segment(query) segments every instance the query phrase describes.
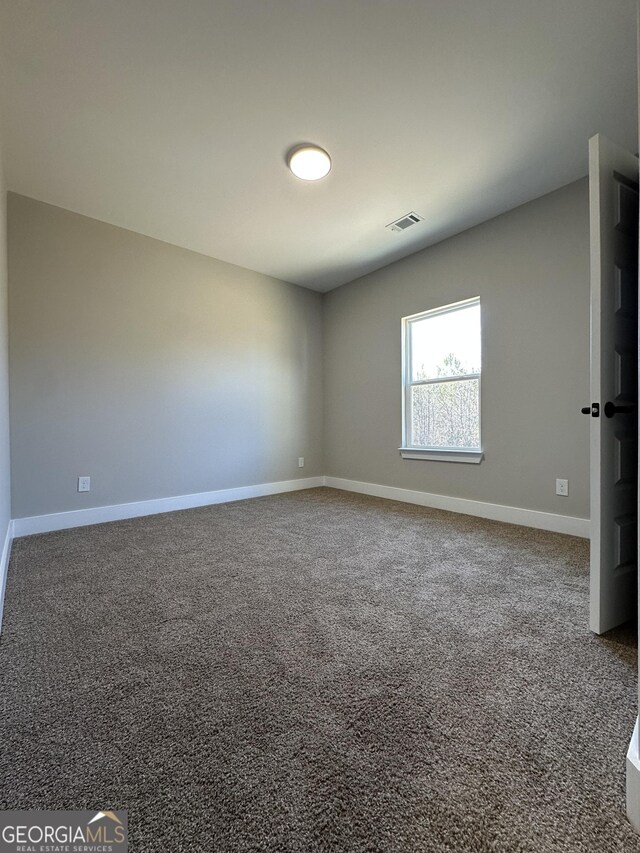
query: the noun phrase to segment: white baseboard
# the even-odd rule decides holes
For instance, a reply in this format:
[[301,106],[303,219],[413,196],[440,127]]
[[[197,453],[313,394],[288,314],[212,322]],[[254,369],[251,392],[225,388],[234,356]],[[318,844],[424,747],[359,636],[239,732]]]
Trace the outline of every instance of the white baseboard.
[[29,517],[13,519],[13,536],[17,537],[155,514],[241,500],[322,486],[324,482],[324,477],[315,477],[270,483],[192,494],[122,504],[96,507]]
[[580,518],[441,495],[327,476],[314,477],[135,502],[14,519],[12,536],[17,537],[197,507],[323,486],[451,511],[489,519],[588,538],[589,534],[589,520]]
[[9,521],[0,557],[0,633],[2,628],[2,619],[6,585],[9,562],[13,537],[13,521]]
[[626,808],[628,819],[636,830],[640,832],[640,764],[639,741],[639,723],[637,718],[626,758]]
[[590,520],[568,516],[447,496],[431,493],[325,476],[324,481],[326,486],[353,492],[450,511],[520,525],[587,538],[590,536]]

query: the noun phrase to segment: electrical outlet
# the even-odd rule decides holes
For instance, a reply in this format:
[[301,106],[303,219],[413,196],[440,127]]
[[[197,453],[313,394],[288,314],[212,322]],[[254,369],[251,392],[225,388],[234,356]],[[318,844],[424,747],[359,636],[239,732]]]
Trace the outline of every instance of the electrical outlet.
[[304,457],[299,457],[298,460],[298,466],[299,468],[303,468],[305,463]]
[[78,492],[90,492],[90,476],[78,476]]
[[556,479],[556,494],[562,496],[569,496],[569,479]]

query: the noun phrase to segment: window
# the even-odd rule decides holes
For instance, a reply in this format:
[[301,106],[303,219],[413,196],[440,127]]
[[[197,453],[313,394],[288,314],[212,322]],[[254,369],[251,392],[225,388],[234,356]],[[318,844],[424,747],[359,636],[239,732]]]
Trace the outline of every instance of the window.
[[400,449],[403,458],[420,458],[464,462],[480,462],[482,458],[480,432],[481,324],[480,299],[475,298],[403,318],[403,445]]

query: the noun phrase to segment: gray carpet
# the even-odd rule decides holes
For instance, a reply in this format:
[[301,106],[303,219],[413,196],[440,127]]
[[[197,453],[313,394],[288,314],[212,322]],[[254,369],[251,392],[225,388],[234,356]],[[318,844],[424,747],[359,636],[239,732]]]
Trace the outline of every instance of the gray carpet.
[[19,539],[13,545],[0,656],[0,808],[127,808],[134,853],[169,851],[403,851],[640,851],[624,815],[624,758],[636,714],[635,629],[619,630],[599,639],[587,628],[588,544],[583,540],[324,489],[296,493]]

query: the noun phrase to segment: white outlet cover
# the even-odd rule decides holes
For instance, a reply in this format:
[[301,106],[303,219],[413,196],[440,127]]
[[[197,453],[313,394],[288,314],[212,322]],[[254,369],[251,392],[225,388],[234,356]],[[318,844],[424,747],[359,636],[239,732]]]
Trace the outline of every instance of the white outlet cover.
[[90,492],[90,476],[78,476],[78,492]]

